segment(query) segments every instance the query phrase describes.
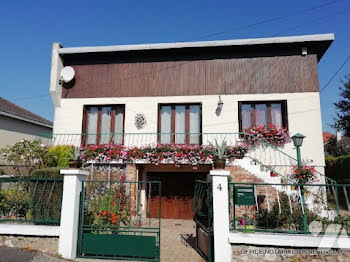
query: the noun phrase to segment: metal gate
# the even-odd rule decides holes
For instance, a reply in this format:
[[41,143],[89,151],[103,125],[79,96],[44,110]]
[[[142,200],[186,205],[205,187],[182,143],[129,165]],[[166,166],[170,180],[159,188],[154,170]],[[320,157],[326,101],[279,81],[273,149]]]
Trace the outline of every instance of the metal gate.
[[[128,260],[160,261],[160,244],[161,184],[159,181],[140,181],[136,182],[122,181],[84,181],[81,195],[77,255],[79,257]],[[149,203],[156,193],[160,194],[157,197],[159,204],[159,213],[157,218],[150,218],[149,213]]]
[[204,258],[209,262],[214,261],[214,249],[213,224],[212,193],[212,184],[210,178],[205,181],[195,181],[195,189],[194,196],[192,204],[192,208],[195,214],[194,216],[194,220],[196,224],[196,249],[201,255]]

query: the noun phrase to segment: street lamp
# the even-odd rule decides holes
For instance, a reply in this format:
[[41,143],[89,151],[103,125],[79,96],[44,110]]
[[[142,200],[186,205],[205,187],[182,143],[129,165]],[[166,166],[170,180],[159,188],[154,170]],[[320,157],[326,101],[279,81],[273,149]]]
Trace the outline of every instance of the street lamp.
[[303,143],[303,138],[304,140],[305,136],[299,133],[295,134],[295,135],[291,137],[293,141],[293,143],[297,150],[297,157],[298,167],[301,167],[302,165],[301,160],[300,147],[301,147]]
[[[301,168],[302,166],[300,148],[303,143],[303,138],[304,140],[305,136],[299,133],[298,133],[291,137],[293,141],[294,146],[296,147],[297,153],[297,160],[298,168]],[[307,232],[308,230],[307,220],[306,209],[304,194],[304,187],[302,186],[300,186],[301,199],[303,207],[304,212],[303,215],[303,226],[304,232]]]

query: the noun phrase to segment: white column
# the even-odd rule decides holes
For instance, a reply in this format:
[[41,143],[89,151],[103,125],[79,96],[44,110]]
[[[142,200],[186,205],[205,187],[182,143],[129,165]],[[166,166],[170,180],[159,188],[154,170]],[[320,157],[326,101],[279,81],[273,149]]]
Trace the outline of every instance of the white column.
[[221,170],[211,170],[210,175],[212,176],[213,196],[213,217],[214,239],[214,262],[231,262],[232,252],[231,245],[229,242],[229,216],[228,193],[228,177],[231,173],[229,171]]
[[59,245],[59,253],[63,258],[68,259],[76,259],[78,233],[79,213],[80,193],[82,189],[82,182],[90,172],[76,169],[69,169],[67,170],[61,170],[60,172],[64,177],[63,190],[63,194],[61,212],[60,228]]

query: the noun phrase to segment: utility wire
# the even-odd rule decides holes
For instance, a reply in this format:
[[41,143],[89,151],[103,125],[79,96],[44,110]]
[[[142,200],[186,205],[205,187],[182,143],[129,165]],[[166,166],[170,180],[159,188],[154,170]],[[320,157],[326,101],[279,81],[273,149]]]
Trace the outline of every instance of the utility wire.
[[15,101],[24,100],[33,99],[47,97],[51,95],[49,94],[40,94],[42,95],[38,95],[29,97],[23,97],[13,98],[10,100],[17,100]]
[[[326,7],[330,5],[334,4],[338,2],[343,2],[343,0],[335,0],[326,3],[314,6],[294,12],[290,14],[271,18],[262,20],[251,24],[242,26],[230,30],[220,31],[222,32],[213,33],[201,36],[196,39],[198,39],[209,38],[215,36],[221,35],[227,33],[241,30],[245,29],[249,29],[259,25],[277,21],[286,19],[286,18],[303,13]],[[180,42],[188,42],[192,40],[186,39],[188,40],[177,41]]]
[[[325,7],[338,2],[343,2],[343,0],[335,0],[323,4],[311,7],[298,11],[294,12],[291,14],[272,18],[264,20],[248,25],[240,27],[230,31],[236,31],[244,29],[248,29],[261,24],[267,23],[284,19],[293,15],[299,12],[299,13],[306,12]],[[156,72],[148,72],[141,74],[122,78],[121,81],[129,80],[135,78],[145,77],[149,75],[153,75],[162,71],[165,71],[177,68],[186,64],[190,63],[192,61],[188,61],[182,63],[171,66],[167,66],[167,67],[156,70]],[[50,96],[50,94],[44,94],[42,95],[27,97],[14,98],[11,100],[26,100],[39,98],[46,97]],[[304,24],[293,27],[287,29],[274,34],[269,37],[273,37],[281,34],[304,26]],[[349,9],[346,9],[331,15],[318,18],[321,19],[332,17],[338,14],[343,13]],[[214,36],[218,35],[223,34],[229,31],[223,31],[218,33],[207,35],[199,38]],[[79,79],[82,81],[89,85],[91,84],[86,81],[84,79]],[[346,63],[349,60],[350,56],[349,56],[342,66],[343,67]],[[341,68],[340,68],[329,82],[332,81],[335,76]],[[329,83],[327,83],[325,87],[322,88],[321,92],[327,87]],[[190,40],[178,41],[181,42],[187,42]]]
[[344,62],[339,68],[333,75],[326,84],[321,90],[320,93],[322,93],[329,85],[335,77],[339,72],[345,65],[349,60],[350,59],[350,55],[349,55]]

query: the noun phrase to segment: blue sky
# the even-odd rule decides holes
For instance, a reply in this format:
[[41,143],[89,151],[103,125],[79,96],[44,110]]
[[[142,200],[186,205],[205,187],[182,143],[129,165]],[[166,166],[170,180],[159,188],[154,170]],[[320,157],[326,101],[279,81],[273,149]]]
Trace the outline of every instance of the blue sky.
[[[335,33],[335,41],[319,64],[319,79],[321,89],[350,54],[350,0],[306,0],[283,1],[279,0],[253,1],[207,1],[203,0],[199,1],[152,1],[102,1],[77,0],[71,1],[17,1],[13,0],[0,3],[0,78],[1,96],[50,120],[54,119],[54,108],[49,95],[49,84],[52,42],[60,42],[64,47],[77,46],[110,45],[186,41],[197,41],[295,35],[326,33]],[[343,68],[321,95],[323,130],[334,132],[330,126],[335,112],[333,105],[339,98],[338,91],[340,80],[346,73],[350,73],[350,60]],[[323,4],[327,4],[318,8],[312,8]]]

